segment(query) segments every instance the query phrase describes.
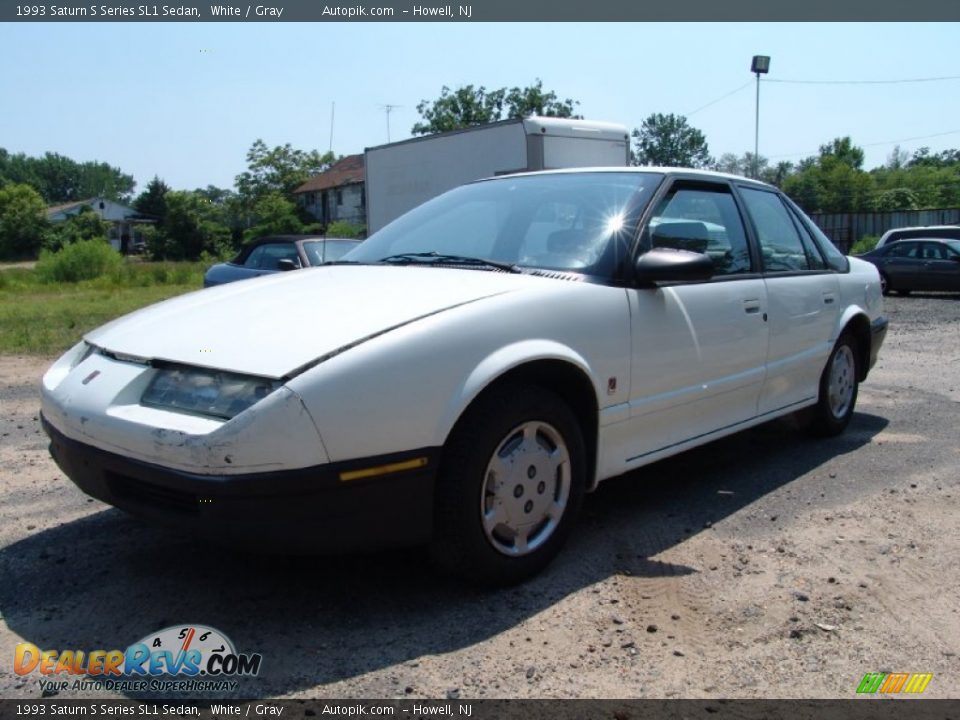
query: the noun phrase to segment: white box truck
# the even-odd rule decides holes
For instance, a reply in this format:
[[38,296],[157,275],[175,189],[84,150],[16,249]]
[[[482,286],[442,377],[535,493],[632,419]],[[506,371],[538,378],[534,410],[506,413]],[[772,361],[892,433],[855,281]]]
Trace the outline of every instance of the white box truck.
[[462,130],[420,137],[365,149],[365,173],[367,229],[370,234],[410,209],[452,188],[482,178],[518,172],[576,167],[624,166],[629,164],[629,135],[626,126],[612,123],[559,118],[529,117],[498,122]]

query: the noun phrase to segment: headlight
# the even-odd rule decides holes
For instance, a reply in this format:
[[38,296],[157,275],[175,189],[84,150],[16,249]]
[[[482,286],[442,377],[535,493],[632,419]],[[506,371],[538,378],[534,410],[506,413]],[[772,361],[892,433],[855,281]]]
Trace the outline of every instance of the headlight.
[[280,387],[282,383],[276,380],[205,369],[180,367],[160,368],[140,399],[143,405],[226,419],[230,419],[242,412]]

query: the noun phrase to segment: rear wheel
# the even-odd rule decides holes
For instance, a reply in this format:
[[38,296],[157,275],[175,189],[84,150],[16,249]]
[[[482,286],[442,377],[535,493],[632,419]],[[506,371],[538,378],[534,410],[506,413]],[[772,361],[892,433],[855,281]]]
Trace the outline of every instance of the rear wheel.
[[859,372],[859,347],[855,338],[850,333],[844,332],[836,342],[820,380],[818,403],[805,413],[805,428],[812,434],[820,436],[831,436],[840,434],[847,427],[853,414],[858,394]]
[[497,388],[482,396],[460,421],[446,445],[438,479],[434,540],[430,551],[436,561],[447,570],[481,584],[503,585],[517,583],[541,571],[560,550],[578,513],[585,486],[585,453],[581,430],[571,410],[553,393],[537,386],[513,385]]

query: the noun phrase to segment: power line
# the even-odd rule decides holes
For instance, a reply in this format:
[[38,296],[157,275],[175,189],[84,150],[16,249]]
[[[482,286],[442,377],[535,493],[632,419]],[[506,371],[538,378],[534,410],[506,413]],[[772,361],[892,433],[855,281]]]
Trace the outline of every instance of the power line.
[[[857,143],[856,147],[874,147],[928,139],[946,136],[960,133],[960,130],[952,130],[928,135],[911,137],[885,141],[866,143]],[[815,155],[819,153],[819,149],[815,151],[800,152],[767,156],[769,159],[784,158]]]
[[802,80],[780,79],[765,79],[765,82],[791,84],[834,85],[874,85],[897,84],[920,83],[960,80],[960,75],[956,76],[947,76],[923,78],[898,79],[888,80]]
[[698,108],[686,114],[686,118],[709,107],[744,89],[753,84],[753,79],[735,89]]

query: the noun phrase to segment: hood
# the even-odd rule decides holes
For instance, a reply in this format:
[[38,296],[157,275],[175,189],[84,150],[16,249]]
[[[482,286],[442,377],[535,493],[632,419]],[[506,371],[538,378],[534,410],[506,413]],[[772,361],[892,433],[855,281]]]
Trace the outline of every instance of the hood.
[[87,334],[85,340],[111,353],[149,360],[162,360],[279,379],[323,357],[410,322],[464,304],[550,280],[523,275],[481,271],[420,267],[353,266],[344,265],[315,268],[241,281],[188,294],[136,311]]

